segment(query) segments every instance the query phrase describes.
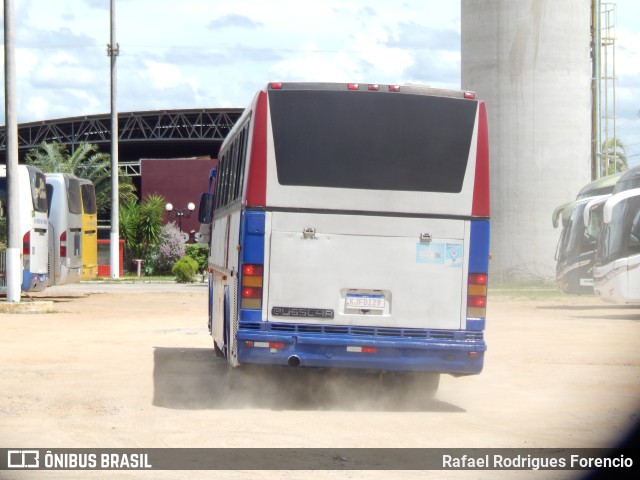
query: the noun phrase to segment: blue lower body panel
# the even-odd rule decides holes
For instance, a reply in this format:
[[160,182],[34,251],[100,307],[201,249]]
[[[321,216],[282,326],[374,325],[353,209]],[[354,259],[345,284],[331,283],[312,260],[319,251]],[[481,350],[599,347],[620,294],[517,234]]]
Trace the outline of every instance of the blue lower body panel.
[[32,273],[25,269],[23,272],[23,280],[21,286],[21,290],[25,292],[32,292],[43,291],[47,285],[48,279],[48,274],[38,274]]
[[279,324],[268,322],[241,322],[237,335],[239,363],[287,365],[291,357],[298,357],[300,367],[341,368],[353,368],[395,371],[422,371],[448,373],[456,375],[477,374],[482,371],[486,344],[481,331],[437,330],[352,327]]

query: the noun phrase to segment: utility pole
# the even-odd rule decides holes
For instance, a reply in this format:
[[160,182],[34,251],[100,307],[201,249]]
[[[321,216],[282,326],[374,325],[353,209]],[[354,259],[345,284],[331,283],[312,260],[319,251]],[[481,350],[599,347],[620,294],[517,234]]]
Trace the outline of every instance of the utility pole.
[[7,275],[6,302],[20,302],[22,273],[19,224],[18,197],[18,151],[16,87],[15,54],[14,7],[14,0],[4,0],[5,94],[6,155],[8,192],[7,230],[8,238],[6,256],[6,269]]
[[116,58],[119,53],[119,46],[116,42],[116,21],[115,0],[110,0],[110,43],[107,49],[108,56],[110,57],[111,75],[111,151],[112,175],[111,229],[110,236],[110,274],[111,278],[119,278],[119,200],[118,157],[118,140],[119,134],[118,130],[117,97],[117,81]]

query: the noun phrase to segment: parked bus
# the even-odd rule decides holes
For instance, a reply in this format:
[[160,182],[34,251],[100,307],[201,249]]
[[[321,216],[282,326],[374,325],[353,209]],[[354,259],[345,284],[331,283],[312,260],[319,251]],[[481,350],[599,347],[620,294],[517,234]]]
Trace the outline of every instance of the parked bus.
[[485,104],[472,93],[416,86],[302,83],[272,83],[258,93],[221,146],[215,189],[209,261],[210,312],[209,327],[217,354],[234,367],[249,364],[367,369],[383,372],[382,379],[419,375],[428,391],[435,392],[441,373],[464,375],[481,373],[486,349],[485,330],[489,252],[489,175],[488,130]]
[[563,204],[555,209],[552,216],[552,223],[555,229],[561,224],[562,228],[556,251],[556,281],[559,289],[565,293],[574,294],[593,294],[593,269],[597,237],[602,223],[600,214],[592,216],[590,223],[585,225],[584,216],[585,207],[591,200],[611,194],[621,174],[614,174],[591,182],[582,188],[574,201]]
[[637,166],[628,170],[622,174],[614,189],[613,194],[616,194],[628,190],[636,188],[640,188],[640,166]]
[[82,207],[82,272],[81,279],[85,280],[97,278],[98,271],[97,234],[97,210],[94,184],[90,180],[84,179],[79,179],[80,183]]
[[61,173],[46,173],[46,178],[49,220],[49,285],[61,285],[79,282],[82,274],[82,206],[80,180],[73,175]]
[[[18,218],[19,230],[22,241],[22,274],[21,289],[26,292],[43,290],[47,285],[48,238],[47,225],[47,202],[45,180],[45,176],[40,170],[33,166],[19,165],[17,170],[18,174]],[[8,208],[8,199],[6,169],[6,165],[0,165],[0,223],[3,237],[0,241],[6,249],[7,243],[6,217]],[[0,262],[2,279],[0,286],[5,287],[6,261],[4,248],[2,249]]]
[[604,204],[603,213],[604,226],[599,237],[595,260],[594,277],[594,285],[595,293],[605,301],[622,304],[629,303],[640,303],[640,188],[632,188],[612,195]]

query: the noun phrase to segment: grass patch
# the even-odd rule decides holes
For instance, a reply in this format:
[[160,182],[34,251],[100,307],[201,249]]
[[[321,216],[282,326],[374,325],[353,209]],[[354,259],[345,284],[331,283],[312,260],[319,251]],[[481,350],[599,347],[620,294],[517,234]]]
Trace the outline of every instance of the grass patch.
[[502,283],[489,284],[488,294],[490,298],[521,299],[533,300],[548,299],[559,299],[566,298],[567,294],[563,293],[554,283],[541,281],[518,282],[514,281]]
[[126,273],[120,277],[115,279],[110,277],[99,277],[94,279],[84,280],[88,282],[113,283],[123,282],[130,283],[138,283],[161,282],[176,282],[175,277],[170,275],[168,276],[141,276],[139,277],[135,274]]

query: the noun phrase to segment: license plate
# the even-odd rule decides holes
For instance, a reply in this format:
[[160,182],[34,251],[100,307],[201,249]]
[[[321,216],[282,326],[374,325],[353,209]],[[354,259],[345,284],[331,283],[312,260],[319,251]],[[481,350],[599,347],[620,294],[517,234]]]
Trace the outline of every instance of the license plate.
[[346,308],[353,309],[380,310],[384,310],[385,306],[385,301],[384,296],[376,295],[347,295],[345,300],[345,304]]

